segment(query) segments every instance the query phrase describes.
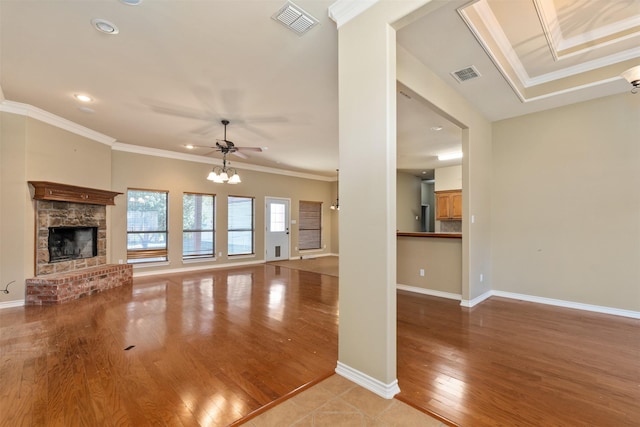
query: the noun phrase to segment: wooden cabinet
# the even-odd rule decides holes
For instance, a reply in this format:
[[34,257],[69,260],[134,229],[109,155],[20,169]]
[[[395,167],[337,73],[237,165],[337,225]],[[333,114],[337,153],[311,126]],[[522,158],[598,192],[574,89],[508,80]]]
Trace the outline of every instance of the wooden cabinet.
[[436,200],[436,220],[462,220],[462,190],[451,190],[449,191],[441,191],[435,192]]
[[28,181],[35,189],[33,199],[38,200],[47,200],[102,205],[114,205],[114,198],[123,193],[82,187],[44,181]]

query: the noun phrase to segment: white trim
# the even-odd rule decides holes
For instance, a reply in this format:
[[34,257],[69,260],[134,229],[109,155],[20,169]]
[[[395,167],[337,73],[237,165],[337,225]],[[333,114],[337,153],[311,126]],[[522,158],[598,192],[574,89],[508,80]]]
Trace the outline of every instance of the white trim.
[[[195,162],[209,164],[219,163],[219,159],[209,157],[152,148],[122,143],[113,138],[31,105],[3,99],[2,89],[0,86],[0,111],[30,117],[59,128],[109,146],[114,150],[120,151]],[[329,182],[335,181],[336,177],[329,177],[307,173],[283,170],[274,168],[242,163],[234,161],[234,165],[243,169],[307,179]]]
[[59,128],[95,141],[101,143],[112,146],[116,139],[90,129],[36,107],[30,105],[7,100],[3,100],[0,104],[0,111],[21,115],[35,119]]
[[[329,253],[321,253],[310,255],[307,254],[307,251],[317,251],[315,250],[302,250],[304,251],[299,251],[300,255],[295,257],[293,256],[288,259],[291,260],[311,259],[329,256],[334,256],[339,257],[339,254]],[[325,249],[319,249],[321,250],[316,250],[318,251],[322,251]]]
[[563,300],[554,299],[523,294],[493,290],[490,295],[501,297],[520,300],[530,302],[556,306],[567,308],[594,312],[632,318],[636,319],[640,319],[640,312],[595,305],[581,303]]
[[[597,27],[573,37],[565,38],[560,26],[553,0],[534,0],[534,4],[539,12],[538,15],[543,26],[549,29],[549,32],[552,37],[550,45],[554,52],[558,52],[582,45],[591,44],[596,40],[608,37],[627,30],[630,30],[640,25],[640,16],[636,14],[632,16],[608,25]],[[600,43],[585,49],[581,49],[581,51],[591,51],[610,43]],[[635,33],[628,36],[615,39],[614,42],[627,39],[636,35]]]
[[338,29],[342,26],[365,11],[380,0],[361,0],[357,1],[349,0],[338,0],[329,6],[328,13],[329,18],[336,22]]
[[396,287],[398,290],[402,290],[415,293],[432,296],[460,301],[462,298],[462,294],[457,294],[418,287],[400,284],[397,284]]
[[386,384],[370,376],[350,367],[349,366],[338,361],[335,371],[338,374],[370,391],[386,399],[392,399],[396,394],[400,392],[397,379],[396,379],[390,383]]
[[[112,150],[173,159],[189,161],[207,164],[216,164],[220,163],[220,159],[192,154],[182,153],[154,148],[116,142],[112,146]],[[335,181],[335,177],[329,177],[306,173],[291,171],[256,165],[233,161],[234,168],[249,170],[282,175],[300,178],[331,182]]]
[[162,270],[158,270],[143,272],[136,272],[134,269],[133,277],[142,277],[159,275],[166,274],[181,273],[198,271],[216,269],[237,267],[261,264],[265,264],[265,260],[261,260],[257,261],[253,261],[232,263],[227,263],[211,265],[203,265],[191,267],[186,267]]
[[471,300],[466,300],[462,299],[460,305],[464,307],[471,308],[487,299],[493,295],[492,291],[489,291]]
[[25,305],[25,303],[24,299],[22,300],[17,300],[2,302],[0,302],[0,310],[4,309],[17,307],[21,307]]

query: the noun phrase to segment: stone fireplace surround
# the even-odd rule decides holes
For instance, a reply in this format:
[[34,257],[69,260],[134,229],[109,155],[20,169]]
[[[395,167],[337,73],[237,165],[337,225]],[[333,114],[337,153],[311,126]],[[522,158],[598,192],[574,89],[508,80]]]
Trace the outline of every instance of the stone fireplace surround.
[[[36,246],[35,277],[26,280],[26,304],[30,305],[55,304],[69,301],[107,289],[132,283],[132,266],[125,264],[106,264],[106,205],[115,205],[114,198],[121,193],[74,186],[43,181],[29,181],[35,190],[33,197],[36,201]],[[48,240],[49,227],[61,227],[64,226],[85,226],[98,228],[97,256],[54,263],[49,263]]]

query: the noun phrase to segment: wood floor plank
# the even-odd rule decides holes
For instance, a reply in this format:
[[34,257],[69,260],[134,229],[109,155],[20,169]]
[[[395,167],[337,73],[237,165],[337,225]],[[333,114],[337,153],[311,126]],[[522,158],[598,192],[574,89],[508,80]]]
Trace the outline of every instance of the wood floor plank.
[[398,296],[398,377],[401,390],[399,398],[411,404],[436,413],[462,426],[518,425],[523,426],[557,425],[568,426],[640,426],[640,320],[508,300],[493,297],[472,309],[461,308],[457,302],[399,292]]
[[[0,310],[0,427],[76,425],[101,426],[227,426],[301,386],[334,371],[337,362],[338,282],[336,277],[268,265],[136,278],[133,286],[118,288],[60,306],[44,307],[19,307]],[[398,361],[399,399],[432,412],[460,426],[640,426],[640,321],[492,297],[473,309],[460,308],[459,302],[402,292],[398,293]]]

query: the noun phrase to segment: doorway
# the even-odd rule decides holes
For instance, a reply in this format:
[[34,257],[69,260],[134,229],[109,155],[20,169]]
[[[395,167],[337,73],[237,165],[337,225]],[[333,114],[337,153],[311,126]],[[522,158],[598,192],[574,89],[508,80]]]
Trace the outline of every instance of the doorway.
[[289,260],[290,244],[290,220],[290,199],[265,197],[266,204],[265,213],[266,211],[265,261]]

